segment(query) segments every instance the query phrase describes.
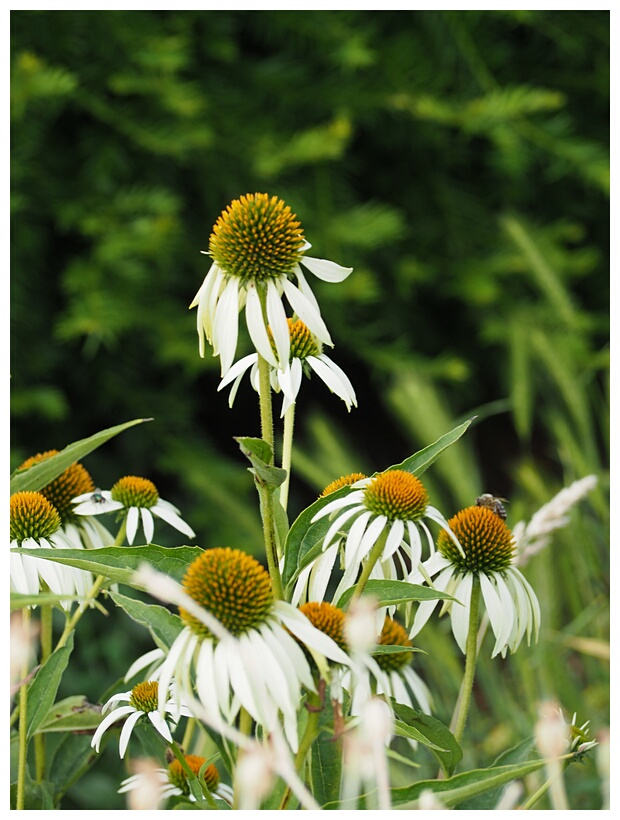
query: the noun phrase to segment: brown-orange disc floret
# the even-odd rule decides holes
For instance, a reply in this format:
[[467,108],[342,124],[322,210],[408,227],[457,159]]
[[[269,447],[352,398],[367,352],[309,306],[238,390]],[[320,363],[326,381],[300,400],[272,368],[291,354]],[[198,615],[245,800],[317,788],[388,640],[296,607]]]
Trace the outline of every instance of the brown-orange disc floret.
[[399,520],[404,521],[410,520],[414,521],[424,516],[428,503],[428,495],[424,486],[418,478],[411,473],[403,470],[389,470],[378,475],[366,486],[364,497],[364,506],[377,515],[385,515],[389,521]]
[[33,539],[37,541],[48,538],[60,529],[61,525],[60,515],[52,503],[39,492],[25,491],[12,494],[10,498],[10,536],[11,542],[15,541],[20,544],[27,539]]
[[217,220],[210,238],[209,251],[215,262],[225,273],[247,281],[268,279],[290,274],[301,258],[305,241],[302,235],[300,223],[287,205],[277,197],[262,193],[243,195],[228,205]]
[[463,549],[464,557],[447,533],[442,530],[437,538],[437,549],[453,564],[466,572],[485,572],[500,571],[509,567],[512,562],[515,551],[515,542],[511,531],[502,519],[487,507],[471,506],[459,511],[448,523]]
[[[80,520],[74,512],[74,506],[70,501],[81,494],[92,493],[95,489],[95,485],[89,473],[80,463],[76,462],[68,467],[58,476],[38,491],[47,498],[58,511],[64,523]],[[58,454],[58,450],[53,449],[32,456],[22,463],[19,469],[27,469]]]
[[148,681],[136,684],[133,688],[130,697],[129,703],[135,708],[146,713],[153,712],[158,709],[158,681]]
[[[187,780],[187,776],[180,762],[175,759],[169,765],[167,770],[169,782],[181,790],[184,795],[189,795],[190,791]],[[203,775],[206,785],[210,792],[214,792],[218,786],[220,781],[220,775],[215,765],[211,764],[204,771]],[[186,762],[193,773],[198,776],[207,759],[196,755],[189,754],[184,756]]]
[[[194,600],[222,623],[226,629],[234,635],[239,635],[264,622],[269,615],[273,605],[273,595],[269,575],[257,560],[240,550],[227,547],[208,549],[191,563],[182,582],[186,591]],[[207,626],[182,607],[178,607],[180,616],[194,632],[202,637],[213,637]]]
[[322,492],[320,497],[324,497],[341,488],[352,484],[362,479],[366,478],[366,475],[362,473],[357,472],[343,476],[335,480],[326,486]]
[[141,477],[133,476],[125,476],[117,481],[112,488],[111,493],[112,500],[122,503],[125,508],[136,507],[151,508],[159,501],[159,494],[156,487],[152,481]]
[[[384,623],[381,635],[378,642],[381,646],[396,646],[411,647],[412,643],[408,636],[406,631],[403,626],[390,617],[386,617]],[[404,668],[411,662],[412,656],[412,652],[397,652],[388,654],[378,654],[373,656],[381,669],[384,671],[398,671]]]
[[348,649],[344,634],[344,627],[345,613],[339,608],[327,602],[307,602],[299,607],[300,611],[309,619],[313,626],[330,637],[345,653]]

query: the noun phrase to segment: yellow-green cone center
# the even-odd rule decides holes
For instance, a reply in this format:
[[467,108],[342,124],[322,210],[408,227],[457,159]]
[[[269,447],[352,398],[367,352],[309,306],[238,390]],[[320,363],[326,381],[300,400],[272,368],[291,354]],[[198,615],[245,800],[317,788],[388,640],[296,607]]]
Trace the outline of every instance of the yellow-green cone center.
[[33,539],[37,541],[48,538],[61,528],[61,518],[58,512],[51,502],[40,493],[27,491],[13,494],[10,498],[10,540],[20,543],[27,539]]
[[345,613],[337,607],[327,602],[308,602],[299,607],[300,611],[309,619],[313,626],[330,637],[345,653],[348,649],[344,634],[344,628]]
[[[80,518],[74,512],[74,505],[70,502],[74,497],[94,491],[95,485],[89,473],[81,464],[76,462],[68,467],[62,474],[38,491],[49,500],[57,510],[63,523],[79,522]],[[54,449],[29,457],[18,469],[26,469],[50,458],[60,452]]]
[[147,713],[156,711],[158,708],[158,683],[154,681],[138,683],[132,690],[129,703],[136,709]]
[[217,220],[210,238],[209,252],[217,265],[228,275],[234,276],[246,281],[259,281],[289,274],[302,257],[302,248],[306,242],[301,234],[300,223],[287,205],[277,197],[258,193],[244,195],[231,203]]
[[367,477],[364,473],[353,473],[341,477],[335,480],[325,487],[320,497],[324,497],[345,486],[348,486],[358,481]]
[[293,321],[289,317],[288,322],[290,334],[290,359],[297,358],[303,361],[309,356],[318,356],[321,352],[315,339],[305,324],[300,320]]
[[459,511],[448,523],[463,549],[464,558],[446,531],[442,530],[437,538],[437,548],[451,563],[463,571],[476,573],[498,571],[508,568],[512,562],[515,550],[515,542],[511,531],[502,519],[487,507],[472,506]]
[[[168,776],[169,782],[181,790],[184,795],[189,795],[190,791],[187,780],[187,776],[180,762],[175,759],[168,765]],[[210,792],[214,792],[218,787],[220,779],[219,773],[215,765],[211,764],[204,771],[203,775],[206,785]],[[206,762],[206,758],[195,755],[189,754],[185,756],[185,760],[192,772],[198,777],[201,769]]]
[[424,486],[417,477],[407,471],[399,470],[390,470],[376,476],[366,487],[364,497],[364,504],[367,509],[378,515],[385,515],[390,521],[399,520],[416,520],[423,517],[428,503],[428,495]]
[[[383,646],[396,646],[411,647],[412,645],[405,629],[398,623],[390,617],[386,617],[380,638],[378,643]],[[399,671],[406,667],[411,661],[413,655],[409,652],[397,652],[388,654],[379,654],[373,656],[380,668],[384,671]]]
[[[239,635],[263,623],[270,614],[273,604],[273,596],[269,575],[257,560],[240,550],[227,547],[217,547],[204,552],[190,564],[183,580],[185,591],[199,604],[223,624],[226,629],[234,635]],[[179,607],[180,616],[195,633],[202,637],[213,637],[207,626],[183,608]]]
[[149,508],[157,504],[160,497],[154,483],[147,479],[135,476],[125,476],[116,482],[111,491],[112,500],[122,503],[124,507],[140,507]]

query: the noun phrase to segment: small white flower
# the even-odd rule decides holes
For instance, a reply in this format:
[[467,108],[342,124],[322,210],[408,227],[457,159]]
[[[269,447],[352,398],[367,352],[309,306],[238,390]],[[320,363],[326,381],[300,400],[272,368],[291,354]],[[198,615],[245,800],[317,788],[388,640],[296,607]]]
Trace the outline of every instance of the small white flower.
[[[109,711],[112,705],[124,701],[127,705],[117,707],[104,718],[97,728],[90,744],[98,753],[103,735],[108,728],[122,718],[127,718],[122,729],[119,742],[119,753],[121,760],[125,755],[131,734],[137,722],[144,716],[148,717],[151,723],[161,736],[171,743],[172,737],[170,726],[175,727],[180,715],[192,717],[190,710],[163,692],[163,697],[159,696],[160,689],[157,681],[147,681],[136,685],[129,691],[113,695],[102,708],[102,715]],[[161,713],[168,713],[175,717],[171,720],[166,720]]]
[[[312,371],[323,381],[332,392],[344,401],[348,411],[358,404],[354,389],[348,377],[340,367],[322,352],[321,342],[313,336],[302,321],[287,319],[291,342],[290,357],[289,361],[270,368],[271,385],[275,392],[283,392],[281,415],[283,417],[291,406],[296,402],[304,373],[309,377]],[[231,366],[218,386],[218,392],[232,383],[228,405],[232,407],[241,381],[245,373],[251,368],[250,380],[254,389],[259,393],[258,354],[254,353],[241,359]]]
[[[456,550],[451,539],[441,532],[437,541],[438,551],[422,564],[424,572],[412,572],[409,579],[412,583],[423,583],[429,578],[434,578],[433,585],[436,590],[450,594],[457,600],[444,605],[450,614],[452,631],[460,650],[465,653],[474,578],[478,578],[489,621],[496,639],[492,652],[492,658],[500,652],[504,657],[508,649],[515,652],[524,636],[537,641],[540,623],[540,605],[533,589],[515,565],[515,547],[513,535],[502,519],[488,508],[476,506],[462,510],[448,522],[451,530],[456,534],[464,554]],[[419,603],[410,634],[414,636],[422,629],[437,605],[438,600]]]
[[81,494],[73,499],[75,514],[82,516],[94,516],[110,512],[122,510],[126,510],[126,528],[128,544],[133,544],[140,522],[143,528],[146,542],[151,544],[154,533],[154,516],[160,518],[183,534],[190,538],[195,538],[195,533],[191,528],[180,516],[179,510],[170,503],[161,498],[155,486],[150,480],[135,476],[126,476],[117,481],[111,491],[98,490],[94,493]]
[[[220,356],[222,377],[234,362],[238,336],[238,314],[244,307],[249,334],[257,352],[273,366],[289,361],[289,336],[282,296],[286,296],[291,308],[323,344],[332,345],[331,337],[321,316],[319,307],[302,271],[300,263],[321,280],[329,282],[340,282],[353,271],[326,260],[305,256],[304,252],[311,246],[303,238],[299,222],[282,200],[263,194],[248,194],[233,201],[221,215],[213,229],[207,253],[215,260],[189,308],[197,307],[197,325],[200,355],[204,356],[204,338],[213,345],[213,355]],[[275,353],[266,326],[271,330]]]

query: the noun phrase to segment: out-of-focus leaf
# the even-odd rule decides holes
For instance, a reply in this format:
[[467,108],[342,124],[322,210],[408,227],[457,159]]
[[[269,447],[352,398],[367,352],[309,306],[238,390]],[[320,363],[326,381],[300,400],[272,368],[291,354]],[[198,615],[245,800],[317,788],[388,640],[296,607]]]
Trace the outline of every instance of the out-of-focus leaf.
[[148,629],[156,644],[163,649],[169,648],[183,628],[183,623],[179,617],[162,606],[154,604],[148,604],[134,598],[130,598],[119,593],[110,592],[110,597],[135,621]]
[[[396,580],[370,579],[366,582],[362,595],[372,597],[376,600],[378,607],[396,605],[410,601],[449,600],[456,601],[453,597],[446,593],[429,587],[410,583],[406,581]],[[337,606],[343,608],[348,604],[356,589],[355,585],[344,591],[338,601]]]
[[438,719],[392,700],[396,720],[396,733],[406,737],[411,737],[424,744],[438,761],[446,776],[450,776],[462,757],[462,750],[451,731]]
[[96,729],[102,719],[101,708],[94,704],[89,703],[84,696],[76,695],[54,703],[38,728],[37,732],[83,732]]
[[45,720],[53,703],[64,672],[68,664],[70,656],[73,650],[74,638],[72,632],[64,646],[54,651],[39,669],[28,688],[27,713],[27,739],[31,738]]

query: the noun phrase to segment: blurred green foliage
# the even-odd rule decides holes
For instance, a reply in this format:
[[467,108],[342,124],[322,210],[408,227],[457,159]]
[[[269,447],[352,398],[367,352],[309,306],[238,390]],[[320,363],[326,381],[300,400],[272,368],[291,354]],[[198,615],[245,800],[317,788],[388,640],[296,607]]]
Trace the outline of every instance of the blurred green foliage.
[[[199,358],[194,313],[187,309],[209,267],[201,251],[222,208],[242,193],[264,191],[282,197],[299,217],[315,254],[355,268],[343,285],[312,284],[336,345],[333,358],[348,372],[358,392],[359,409],[350,414],[316,379],[301,388],[290,510],[299,513],[332,478],[355,469],[372,472],[404,458],[476,414],[471,431],[427,473],[432,502],[448,516],[486,490],[509,498],[509,524],[530,515],[564,485],[591,472],[600,476],[599,489],[571,515],[571,524],[525,571],[542,598],[544,629],[539,645],[503,662],[481,663],[471,727],[479,766],[532,730],[536,700],[552,694],[596,731],[608,721],[608,664],[570,644],[574,636],[608,640],[609,278],[609,14],[605,11],[113,11],[13,11],[11,15],[12,277],[11,357],[12,469],[33,453],[56,448],[133,418],[154,417],[154,422],[124,434],[85,460],[97,485],[107,488],[123,474],[147,475],[180,508],[204,547],[229,544],[260,553],[261,533],[255,490],[233,436],[259,434],[256,395],[242,384],[233,412],[218,392],[219,361]],[[428,653],[426,679],[441,681],[438,717],[449,720],[462,663],[442,619],[419,636]],[[568,783],[573,808],[597,808],[597,775],[592,764]],[[103,649],[119,677],[132,657]],[[92,634],[114,633],[94,612]],[[174,530],[159,530],[159,543],[178,544]]]

